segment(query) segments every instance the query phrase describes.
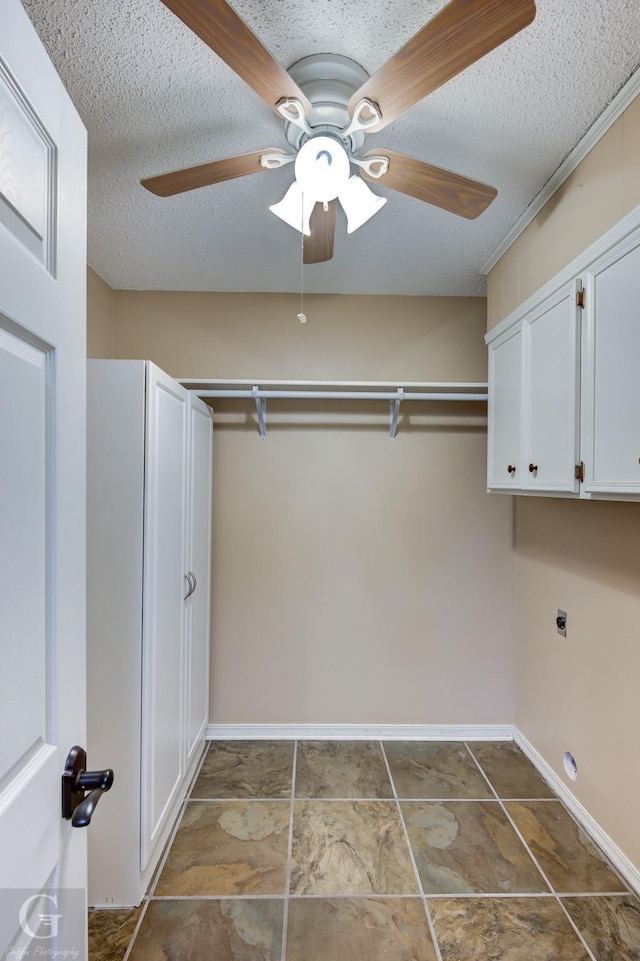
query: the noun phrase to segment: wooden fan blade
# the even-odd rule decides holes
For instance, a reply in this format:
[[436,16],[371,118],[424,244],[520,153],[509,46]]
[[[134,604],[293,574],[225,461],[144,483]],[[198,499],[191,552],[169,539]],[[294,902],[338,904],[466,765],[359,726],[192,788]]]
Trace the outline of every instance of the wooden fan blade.
[[191,167],[144,179],[140,181],[146,189],[159,196],[168,197],[176,194],[244,176],[261,172],[267,169],[260,164],[260,157],[265,154],[285,154],[285,151],[275,148],[261,150]]
[[310,115],[312,108],[308,99],[284,69],[273,57],[225,0],[161,0],[165,5],[177,16],[233,70],[276,112],[276,103],[285,97],[301,101],[306,116]]
[[366,98],[374,101],[380,108],[383,120],[370,130],[381,129],[437,88],[531,23],[536,13],[535,0],[450,0],[452,1],[378,70],[349,100],[348,111],[351,116],[359,100]]
[[316,203],[310,218],[310,236],[303,236],[303,263],[308,264],[332,260],[333,254],[337,200],[333,200],[328,203],[328,211],[324,212],[323,203]]
[[495,188],[387,149],[378,148],[367,155],[384,156],[389,158],[389,168],[382,177],[374,178],[361,169],[362,176],[371,182],[380,184],[469,219],[474,219],[485,210],[496,196],[498,192]]

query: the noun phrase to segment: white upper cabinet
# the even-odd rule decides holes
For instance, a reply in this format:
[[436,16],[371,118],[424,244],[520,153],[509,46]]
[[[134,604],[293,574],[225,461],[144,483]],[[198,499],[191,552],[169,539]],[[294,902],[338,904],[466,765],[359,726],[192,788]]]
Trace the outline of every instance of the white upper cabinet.
[[509,489],[514,492],[634,500],[640,498],[640,393],[638,389],[640,357],[640,300],[638,296],[640,272],[640,206],[485,336],[489,349],[488,487],[495,490]]
[[493,489],[573,493],[578,491],[578,482],[575,477],[579,436],[579,379],[580,309],[575,302],[581,281],[577,280],[565,285],[489,342],[488,486]]
[[489,414],[488,436],[489,440],[488,455],[488,487],[510,489],[519,487],[522,474],[522,435],[521,430],[523,374],[522,370],[523,354],[523,343],[522,328],[518,326],[511,328],[491,344],[489,356]]
[[528,490],[577,492],[579,483],[575,476],[579,450],[579,380],[580,308],[575,301],[582,283],[578,280],[565,285],[554,295],[523,319],[525,381],[523,420],[524,460],[520,486]]
[[585,492],[640,495],[640,238],[634,235],[594,264],[587,276],[588,329],[585,356],[585,391],[583,397],[583,457],[585,464]]

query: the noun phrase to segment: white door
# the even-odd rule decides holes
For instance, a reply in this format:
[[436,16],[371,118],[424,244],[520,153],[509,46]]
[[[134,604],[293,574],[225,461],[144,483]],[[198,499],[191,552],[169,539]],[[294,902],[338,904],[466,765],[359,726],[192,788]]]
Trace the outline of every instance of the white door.
[[210,624],[211,538],[212,484],[212,460],[213,438],[211,409],[195,395],[189,394],[190,433],[190,476],[187,568],[194,580],[185,604],[186,632],[186,678],[187,715],[185,727],[186,735],[186,766],[187,770],[200,749],[208,720],[208,708]]
[[149,361],[147,365],[147,416],[145,496],[142,724],[142,822],[141,869],[145,868],[170,813],[182,780],[183,768],[182,721],[184,706],[183,607],[187,586],[184,569],[186,535],[188,395],[186,389]]
[[579,460],[580,320],[581,308],[577,305],[576,296],[582,285],[581,280],[577,279],[563,286],[524,319],[525,349],[524,369],[525,373],[524,460],[521,480],[524,488],[577,493],[579,488],[574,469]]
[[638,277],[640,273],[640,231],[637,230],[596,262],[587,273],[587,332],[585,356],[583,419],[585,478],[584,491],[595,493],[613,493],[621,496],[640,494],[640,394],[638,390],[638,359],[640,355],[640,329],[638,303]]
[[488,487],[493,488],[520,488],[522,479],[521,460],[522,441],[521,426],[523,375],[523,344],[522,329],[520,325],[510,329],[490,346],[489,353],[488,461]]
[[85,431],[86,133],[18,0],[0,0],[0,849],[0,949],[23,944],[30,953],[49,956],[73,939],[80,958],[85,957],[86,835],[61,818],[61,776],[70,747],[85,741]]

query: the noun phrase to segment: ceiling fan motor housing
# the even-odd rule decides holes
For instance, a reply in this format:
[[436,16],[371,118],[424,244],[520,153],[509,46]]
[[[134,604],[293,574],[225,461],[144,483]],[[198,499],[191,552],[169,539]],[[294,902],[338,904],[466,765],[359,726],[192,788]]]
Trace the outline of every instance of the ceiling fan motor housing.
[[[350,122],[347,106],[353,93],[360,88],[369,76],[362,66],[349,58],[333,54],[315,54],[298,61],[287,70],[289,74],[307,96],[313,107],[312,115],[306,119],[314,134],[324,134],[338,138],[349,152],[357,152],[364,143],[365,133],[358,129],[345,138],[340,136],[342,130],[346,129]],[[310,137],[296,123],[285,121],[285,137],[296,152]]]

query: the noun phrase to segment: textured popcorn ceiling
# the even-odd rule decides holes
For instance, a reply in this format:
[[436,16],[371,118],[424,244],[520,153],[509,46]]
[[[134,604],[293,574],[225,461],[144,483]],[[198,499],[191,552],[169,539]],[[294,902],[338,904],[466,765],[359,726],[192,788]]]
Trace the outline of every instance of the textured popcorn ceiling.
[[[89,136],[89,263],[115,288],[239,291],[300,291],[301,274],[300,235],[269,212],[267,207],[281,198],[292,179],[291,167],[162,199],[141,188],[139,178],[262,148],[286,146],[280,119],[206,46],[157,0],[22,0],[87,127]],[[367,150],[379,144],[498,187],[498,198],[477,221],[468,221],[376,184],[373,190],[389,198],[381,212],[351,236],[346,234],[344,215],[339,211],[333,261],[304,267],[306,292],[477,295],[485,290],[479,269],[553,172],[640,63],[640,0],[537,0],[538,14],[532,25],[442,87],[366,142]],[[372,73],[444,6],[443,0],[232,0],[232,5],[284,67],[311,53],[329,52],[350,56]]]

